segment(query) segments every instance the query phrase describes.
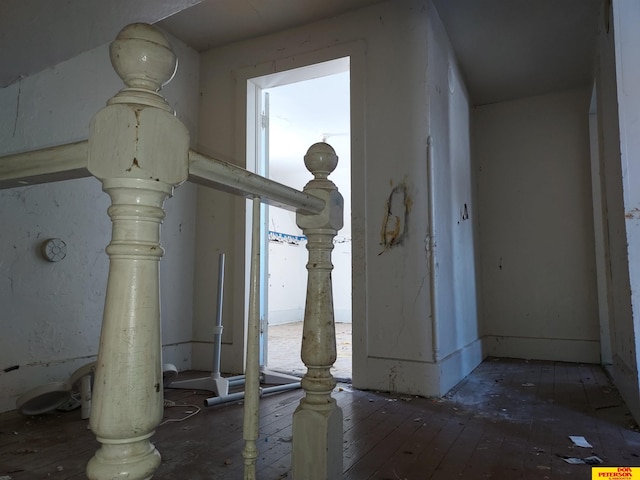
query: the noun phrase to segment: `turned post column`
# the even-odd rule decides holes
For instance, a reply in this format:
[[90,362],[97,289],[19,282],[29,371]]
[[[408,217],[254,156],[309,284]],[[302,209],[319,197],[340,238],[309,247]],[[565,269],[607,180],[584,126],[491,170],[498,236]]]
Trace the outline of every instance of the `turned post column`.
[[343,227],[343,199],[334,183],[326,177],[337,167],[338,158],[331,146],[325,143],[318,143],[311,146],[304,158],[305,166],[315,177],[303,188],[305,192],[325,200],[325,208],[320,214],[314,215],[297,214],[297,223],[306,236],[309,259],[307,265],[308,277],[301,357],[307,368],[307,372],[301,381],[305,394],[293,416],[292,470],[294,480],[337,480],[343,477],[343,422],[342,413],[331,393],[337,383],[329,371],[336,359],[336,345],[331,276],[332,268],[331,255],[335,234]]
[[133,24],[124,28],[110,47],[111,63],[126,85],[90,122],[88,170],[101,181],[112,202],[108,212],[113,224],[111,241],[106,249],[110,262],[103,320],[95,378],[90,426],[101,446],[87,466],[87,477],[92,480],[133,479],[150,479],[160,464],[160,455],[149,440],[163,416],[163,396],[160,319],[159,262],[163,254],[160,244],[160,226],[165,215],[163,204],[175,187],[188,178],[189,133],[158,92],[175,74],[177,60],[166,37],[154,27],[144,24]]

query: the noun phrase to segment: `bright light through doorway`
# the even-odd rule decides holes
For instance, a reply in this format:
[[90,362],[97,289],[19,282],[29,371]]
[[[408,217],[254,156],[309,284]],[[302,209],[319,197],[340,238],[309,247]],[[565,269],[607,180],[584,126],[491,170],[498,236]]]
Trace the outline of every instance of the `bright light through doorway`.
[[[336,323],[338,359],[333,374],[340,379],[351,378],[351,289],[350,160],[349,71],[265,89],[269,97],[269,149],[267,174],[269,178],[301,190],[312,177],[304,166],[303,157],[310,145],[323,140],[333,146],[339,157],[338,168],[330,177],[338,187],[345,200],[345,225],[336,238],[333,254],[334,270],[332,274]],[[295,213],[275,208],[267,208],[269,239],[268,245],[267,354],[266,364],[269,369],[302,375],[306,370],[300,359],[300,352],[306,283],[306,266],[307,257],[306,242],[301,231],[295,224]]]

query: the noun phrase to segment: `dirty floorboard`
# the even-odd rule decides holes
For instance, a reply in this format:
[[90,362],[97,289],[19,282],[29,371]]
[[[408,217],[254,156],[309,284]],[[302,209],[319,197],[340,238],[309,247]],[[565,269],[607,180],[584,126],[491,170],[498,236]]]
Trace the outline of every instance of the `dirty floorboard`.
[[[432,399],[354,390],[347,384],[340,384],[333,394],[344,411],[344,480],[377,479],[381,480],[470,479],[559,479],[590,478],[590,465],[569,465],[562,457],[585,458],[596,455],[608,466],[640,466],[640,434],[625,405],[601,367],[593,365],[489,358],[443,399]],[[0,474],[13,480],[64,479],[85,479],[84,467],[98,445],[78,410],[25,418],[14,412],[0,415]],[[162,455],[162,464],[153,479],[223,479],[242,479],[242,405],[236,402],[204,409],[185,421],[166,422],[158,428],[153,440]],[[290,478],[291,418],[301,396],[300,390],[264,396],[261,402],[261,425],[259,443],[258,479],[273,480]],[[200,406],[209,395],[205,392],[166,389],[165,397],[178,405],[189,404]],[[174,406],[165,408],[165,420],[183,418],[195,411],[194,407]],[[593,448],[577,447],[569,440],[570,435],[584,436]]]

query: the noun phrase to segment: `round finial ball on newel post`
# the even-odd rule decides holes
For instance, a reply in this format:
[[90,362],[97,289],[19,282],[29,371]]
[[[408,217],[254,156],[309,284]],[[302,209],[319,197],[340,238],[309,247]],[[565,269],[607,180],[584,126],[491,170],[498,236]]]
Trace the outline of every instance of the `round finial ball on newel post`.
[[173,51],[167,37],[158,29],[149,24],[135,23],[124,27],[110,46],[110,56],[112,65],[117,73],[128,87],[145,89],[157,92],[174,77],[177,66],[177,57]]
[[304,162],[307,169],[314,175],[315,179],[326,179],[329,174],[334,171],[338,164],[338,157],[334,149],[328,144],[323,142],[319,142],[314,144],[308,149],[307,153],[304,157]]

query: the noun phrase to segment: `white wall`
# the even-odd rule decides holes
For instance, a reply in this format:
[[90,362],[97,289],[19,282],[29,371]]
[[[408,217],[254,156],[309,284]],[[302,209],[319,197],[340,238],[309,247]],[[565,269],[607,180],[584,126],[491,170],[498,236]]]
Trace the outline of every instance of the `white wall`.
[[[4,226],[0,239],[0,297],[2,334],[0,338],[0,370],[17,364],[21,368],[0,375],[0,412],[13,409],[18,396],[31,388],[47,382],[65,380],[78,367],[94,359],[97,351],[108,268],[108,261],[104,249],[110,240],[111,224],[106,212],[109,202],[98,181],[92,178],[86,178],[0,191],[0,224]],[[104,45],[0,90],[0,156],[88,138],[89,120],[123,85],[109,63],[108,46]],[[167,217],[162,228],[162,243],[167,253],[161,263],[164,359],[184,368],[190,366],[190,349],[193,281],[193,247],[195,231],[195,188],[186,184],[177,189],[174,197],[166,202]],[[179,111],[179,116],[195,136],[198,83],[198,54],[176,41],[171,40],[181,60],[177,76],[164,92],[171,105]],[[49,263],[39,253],[41,242],[50,237],[59,237],[67,243],[68,255],[62,262]]]
[[290,243],[270,240],[268,246],[270,267],[268,281],[268,317],[269,325],[276,325],[303,321],[304,315],[304,306],[306,294],[306,264],[308,256],[306,248],[306,240],[298,243]]
[[[307,243],[304,239],[290,241],[285,237],[275,236],[268,243],[269,274],[268,279],[268,319],[270,325],[298,322],[303,321],[306,294],[307,276],[306,266],[308,259]],[[332,272],[334,315],[336,323],[351,323],[351,238],[341,235],[336,237],[332,258],[334,268]],[[295,213],[275,208],[269,208],[269,227],[272,231],[300,237],[304,234],[295,224]]]
[[[408,0],[382,3],[293,30],[212,50],[203,54],[201,68],[200,140],[202,149],[239,163],[244,164],[245,94],[243,90],[245,79],[347,55],[351,55],[352,156],[353,314],[353,386],[429,395],[444,393],[441,389],[464,377],[466,370],[480,361],[479,351],[466,368],[452,369],[451,377],[442,382],[443,370],[434,362],[431,293],[427,251],[429,194],[426,163],[430,96],[437,93],[428,90],[427,77],[429,2]],[[205,249],[198,248],[196,254],[202,261],[195,272],[198,279],[213,281],[213,272],[205,270],[217,248],[231,249],[234,272],[244,272],[244,227],[238,225],[238,218],[244,218],[244,201],[235,202],[201,189],[199,195],[198,225],[212,235]],[[233,321],[232,332],[226,333],[222,369],[242,369],[244,279],[234,273],[233,316],[224,319]],[[466,232],[456,238],[457,270],[454,288],[468,288],[467,280],[459,277],[471,260],[471,227],[461,226]],[[476,319],[472,300],[454,315],[461,317],[465,332],[453,341],[442,340],[449,353],[475,338],[471,323]],[[407,208],[405,235],[387,249],[384,244],[382,232],[391,198],[394,214],[404,221]],[[196,325],[203,325],[208,321],[201,313],[213,308],[207,292],[196,289]],[[470,186],[457,167],[437,177],[451,183],[468,190]],[[457,102],[466,103],[465,94],[451,107],[464,126],[464,110]],[[443,244],[455,237],[451,229],[443,228]],[[471,204],[469,191],[460,191],[460,199]],[[460,203],[450,207],[450,197],[442,207],[457,212]],[[443,325],[451,321],[451,316],[442,314]],[[454,267],[452,262],[441,267],[448,272]],[[228,226],[216,231],[214,224]],[[209,352],[203,348],[203,363]],[[447,220],[452,226],[457,216]],[[442,164],[451,158],[444,154]]]
[[480,225],[480,241],[484,314],[483,332],[485,349],[488,355],[598,363],[600,359],[599,330],[595,267],[590,168],[588,116],[591,90],[586,88],[477,107],[474,114]]
[[430,244],[426,238],[427,254],[431,254],[431,281],[434,286],[434,312],[436,329],[433,356],[441,369],[440,392],[446,392],[475,368],[483,359],[479,335],[478,292],[479,275],[476,270],[476,234],[478,218],[471,163],[470,101],[448,37],[437,12],[434,8],[429,20],[428,57],[429,129],[431,145],[431,159],[426,167],[430,169],[430,188],[433,193],[431,218],[433,239]]
[[[307,242],[301,239],[294,241],[289,241],[285,236],[276,236],[268,240],[268,319],[269,325],[275,325],[302,321],[304,317],[304,308],[306,293],[307,275],[306,264],[308,259]],[[268,207],[268,227],[269,231],[301,238],[303,233],[296,224],[295,212],[273,207]],[[270,158],[270,167],[276,167],[277,173],[271,168],[269,177],[276,181],[300,190],[309,176],[303,174],[303,179],[298,179],[301,175],[300,169],[291,168],[295,174],[290,176],[290,169],[277,167],[285,165],[282,159]]]
[[600,364],[607,366],[612,364],[611,338],[610,329],[612,306],[610,291],[611,287],[610,267],[610,246],[607,222],[607,202],[604,188],[605,180],[604,158],[600,124],[598,114],[598,93],[597,80],[594,79],[589,112],[589,126],[591,177],[593,209],[595,257],[596,263],[596,273],[598,314],[600,330]]
[[612,360],[610,371],[616,384],[636,420],[640,420],[640,382],[638,374],[640,319],[640,305],[637,293],[640,286],[639,250],[640,244],[640,198],[637,187],[640,176],[640,76],[640,60],[637,55],[640,44],[640,33],[637,28],[640,17],[640,5],[635,2],[615,1],[611,10],[607,14],[610,29],[602,28],[598,40],[599,52],[596,66],[598,102],[597,108],[600,133],[600,154],[602,158],[603,190],[603,202],[606,206],[607,215],[605,219],[609,245],[608,265],[610,278],[608,297],[611,307],[609,311]]

